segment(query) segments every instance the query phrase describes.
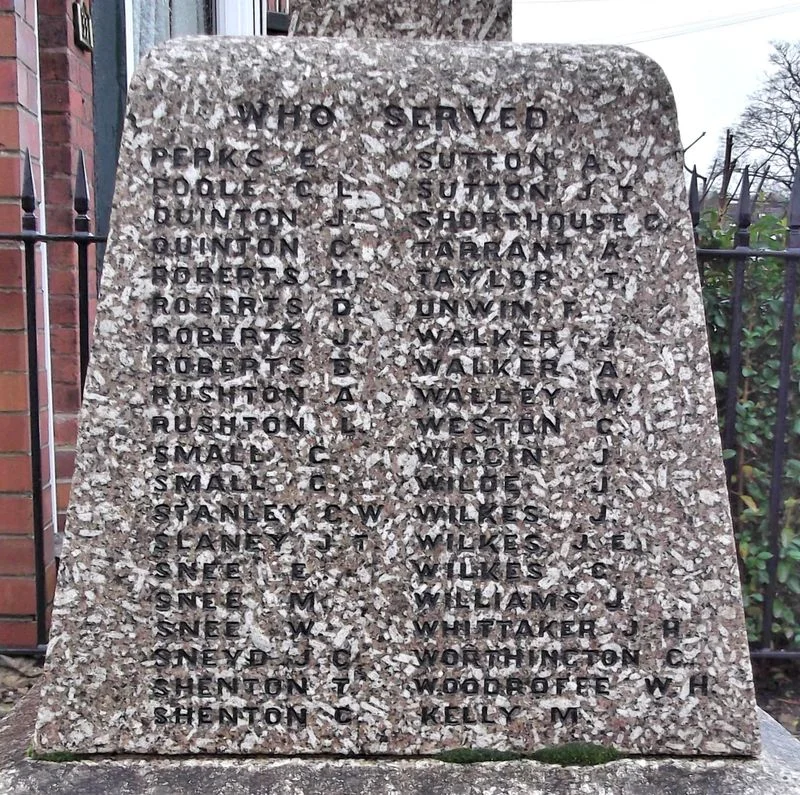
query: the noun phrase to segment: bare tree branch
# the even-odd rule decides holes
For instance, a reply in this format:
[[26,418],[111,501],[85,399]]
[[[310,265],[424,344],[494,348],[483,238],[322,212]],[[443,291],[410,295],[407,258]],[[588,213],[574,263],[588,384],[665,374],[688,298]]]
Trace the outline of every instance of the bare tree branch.
[[763,190],[787,194],[791,186],[792,176],[797,166],[800,152],[800,42],[773,42],[770,58],[771,70],[765,78],[760,88],[750,97],[748,105],[733,131],[734,141],[733,155],[739,159],[741,165],[747,164],[762,171],[768,167],[768,173],[761,184]]

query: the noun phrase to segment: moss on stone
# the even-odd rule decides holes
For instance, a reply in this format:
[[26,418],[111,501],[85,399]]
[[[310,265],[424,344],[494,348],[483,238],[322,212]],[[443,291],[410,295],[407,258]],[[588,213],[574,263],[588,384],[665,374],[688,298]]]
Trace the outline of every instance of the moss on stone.
[[488,749],[461,748],[441,752],[434,757],[441,761],[456,764],[463,764],[523,760],[532,760],[548,764],[554,764],[562,766],[588,766],[608,763],[623,758],[623,754],[615,749],[589,743],[572,743],[549,747],[530,752],[501,751]]
[[36,752],[33,746],[29,746],[25,754],[27,758],[37,761],[60,762],[69,762],[76,761],[81,757],[74,753],[61,751],[45,752]]
[[435,759],[445,762],[456,764],[468,764],[486,762],[511,761],[526,758],[523,754],[516,752],[510,752],[487,749],[459,748],[441,752],[435,755]]
[[544,763],[565,766],[587,766],[604,764],[621,759],[625,756],[616,749],[589,743],[571,743],[563,745],[544,748],[531,754],[531,758]]

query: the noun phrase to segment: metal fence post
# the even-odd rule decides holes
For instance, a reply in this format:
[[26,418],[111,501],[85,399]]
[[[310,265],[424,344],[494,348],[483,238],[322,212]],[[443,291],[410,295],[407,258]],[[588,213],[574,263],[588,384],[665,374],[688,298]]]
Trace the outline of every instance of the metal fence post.
[[75,213],[74,224],[75,237],[78,254],[78,295],[79,337],[80,387],[81,398],[83,394],[89,356],[89,299],[88,276],[88,237],[90,230],[90,223],[88,215],[89,205],[89,194],[85,166],[84,153],[80,149],[78,159],[78,166],[75,183],[73,204]]
[[[736,445],[737,431],[736,427],[738,395],[742,364],[741,352],[743,319],[743,301],[745,281],[745,257],[738,257],[735,261],[732,297],[730,341],[724,413],[723,447],[727,450],[734,450]],[[742,178],[740,195],[736,221],[735,250],[749,248],[751,218],[748,169],[745,167]],[[728,457],[725,462],[731,508],[734,518],[738,517],[739,509],[738,493],[734,488],[735,457]],[[737,489],[741,489],[741,484],[736,484]]]
[[37,318],[37,291],[35,247],[37,236],[36,198],[30,153],[26,150],[23,171],[23,181],[21,202],[23,211],[22,223],[25,269],[27,357],[28,371],[29,428],[31,471],[31,488],[34,552],[37,645],[45,645],[47,641],[46,610],[46,577],[44,555],[43,491],[42,486],[39,387],[38,329]]
[[23,164],[23,179],[21,197],[22,231],[8,232],[0,230],[0,240],[23,244],[27,349],[30,457],[31,463],[31,492],[33,527],[37,645],[27,648],[14,648],[0,647],[0,653],[42,656],[47,650],[47,602],[45,556],[43,489],[41,446],[40,386],[37,303],[36,247],[38,243],[67,242],[76,244],[78,248],[78,274],[79,288],[78,303],[81,385],[82,392],[89,352],[88,308],[89,304],[88,279],[88,246],[105,242],[107,237],[90,233],[89,210],[89,196],[83,153],[79,157],[74,199],[74,231],[69,234],[50,234],[39,231],[36,213],[37,202],[30,154],[26,152]]
[[769,650],[772,646],[772,628],[780,551],[781,518],[783,509],[782,491],[786,453],[786,438],[790,385],[794,343],[794,305],[796,300],[798,255],[800,251],[800,165],[794,175],[789,212],[789,225],[787,237],[787,250],[796,254],[786,259],[783,290],[783,314],[781,335],[778,391],[773,439],[772,471],[768,505],[768,531],[770,558],[767,562],[768,582],[763,604],[762,635],[762,647]]

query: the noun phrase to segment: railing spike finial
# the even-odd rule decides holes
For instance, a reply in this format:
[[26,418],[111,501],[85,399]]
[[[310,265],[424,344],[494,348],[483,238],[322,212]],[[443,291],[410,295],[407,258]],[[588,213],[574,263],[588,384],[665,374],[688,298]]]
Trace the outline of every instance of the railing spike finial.
[[74,191],[74,202],[73,204],[75,212],[80,215],[87,215],[89,208],[89,195],[85,164],[84,152],[81,148],[78,153],[78,160]]
[[748,166],[744,166],[742,175],[736,221],[735,245],[738,247],[748,247],[750,244],[750,235],[749,228],[752,220],[751,211],[750,183]]
[[788,237],[787,244],[788,248],[800,248],[800,162],[793,174],[789,205],[788,222]]
[[89,194],[83,149],[80,149],[78,156],[78,165],[74,189],[74,196],[73,205],[76,216],[74,220],[74,227],[76,232],[82,232],[87,233],[90,231],[88,214],[89,204]]
[[800,162],[793,173],[789,209],[789,227],[792,229],[800,228]]
[[23,211],[22,222],[22,229],[26,231],[36,231],[37,227],[37,221],[35,213],[36,209],[36,195],[33,174],[32,161],[29,149],[26,148],[23,166],[23,179],[21,197],[21,206]]
[[750,189],[749,166],[744,166],[740,188],[740,192],[737,215],[737,226],[742,229],[748,228],[751,223],[751,204]]
[[696,166],[693,166],[689,192],[689,205],[693,228],[697,227],[700,221],[700,207],[698,187],[698,178]]

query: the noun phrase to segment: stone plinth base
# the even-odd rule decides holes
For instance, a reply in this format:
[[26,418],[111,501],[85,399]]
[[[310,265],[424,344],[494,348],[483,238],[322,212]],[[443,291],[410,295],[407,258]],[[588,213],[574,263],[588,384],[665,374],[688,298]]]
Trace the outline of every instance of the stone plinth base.
[[68,762],[43,762],[25,758],[31,739],[39,694],[31,692],[0,726],[0,795],[105,795],[116,792],[131,795],[379,795],[559,795],[800,795],[800,743],[764,712],[759,711],[764,752],[756,759],[636,758],[593,767],[561,767],[531,762],[515,762],[457,765],[421,759],[348,760],[315,758],[285,759],[226,757],[104,757]]

